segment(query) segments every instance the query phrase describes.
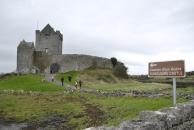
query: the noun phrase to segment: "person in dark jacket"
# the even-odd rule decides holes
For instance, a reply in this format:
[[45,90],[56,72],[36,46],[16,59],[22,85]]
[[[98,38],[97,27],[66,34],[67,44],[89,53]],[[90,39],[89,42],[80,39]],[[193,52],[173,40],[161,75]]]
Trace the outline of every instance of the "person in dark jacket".
[[71,76],[68,76],[68,81],[71,82],[72,78]]
[[82,81],[80,79],[79,82],[79,86],[81,90],[82,85]]
[[64,77],[62,77],[61,80],[61,84],[63,87],[64,83]]

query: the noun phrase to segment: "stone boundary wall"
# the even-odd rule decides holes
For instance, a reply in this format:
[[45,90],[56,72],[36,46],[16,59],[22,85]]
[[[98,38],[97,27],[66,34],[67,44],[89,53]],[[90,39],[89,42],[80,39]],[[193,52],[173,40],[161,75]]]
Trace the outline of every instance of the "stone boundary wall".
[[105,127],[103,126],[95,128],[94,127],[85,129],[86,130],[194,130],[194,100],[190,101],[192,102],[185,104],[175,106],[177,107],[165,108],[158,111],[145,111],[141,112],[139,116],[139,120],[135,120],[127,121],[122,122],[118,127]]

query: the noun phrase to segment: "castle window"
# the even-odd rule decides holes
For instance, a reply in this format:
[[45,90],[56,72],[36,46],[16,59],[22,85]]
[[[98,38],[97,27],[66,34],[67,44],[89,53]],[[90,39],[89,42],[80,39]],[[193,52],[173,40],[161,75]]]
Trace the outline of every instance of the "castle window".
[[49,34],[45,34],[45,38],[48,39],[50,35]]
[[45,52],[48,53],[48,48],[45,48]]

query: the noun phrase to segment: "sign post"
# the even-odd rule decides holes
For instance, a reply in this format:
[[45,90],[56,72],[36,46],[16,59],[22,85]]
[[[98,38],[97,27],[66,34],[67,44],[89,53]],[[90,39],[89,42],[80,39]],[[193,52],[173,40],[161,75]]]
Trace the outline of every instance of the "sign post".
[[185,64],[184,60],[176,60],[178,61],[173,61],[157,62],[150,62],[148,66],[149,66],[148,68],[149,72],[148,76],[151,77],[169,77],[173,79],[173,94],[172,92],[173,98],[173,105],[176,106],[176,78],[179,77],[185,77]]
[[176,78],[173,78],[173,105],[176,106]]

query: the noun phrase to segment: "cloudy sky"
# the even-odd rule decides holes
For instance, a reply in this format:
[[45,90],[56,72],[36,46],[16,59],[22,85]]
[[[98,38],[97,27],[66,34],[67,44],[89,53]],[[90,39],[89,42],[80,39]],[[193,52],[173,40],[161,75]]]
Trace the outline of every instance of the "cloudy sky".
[[64,37],[63,46],[63,53],[73,53],[95,55],[109,58],[111,57],[115,57],[127,65],[129,74],[147,74],[147,66],[148,62],[153,61],[179,60],[181,59],[185,60],[187,72],[188,71],[194,70],[194,0],[0,0],[0,72],[8,72],[16,70],[16,58],[17,46],[21,40],[25,39],[27,41],[35,41],[35,29],[41,29],[48,23],[55,29],[61,31]]

